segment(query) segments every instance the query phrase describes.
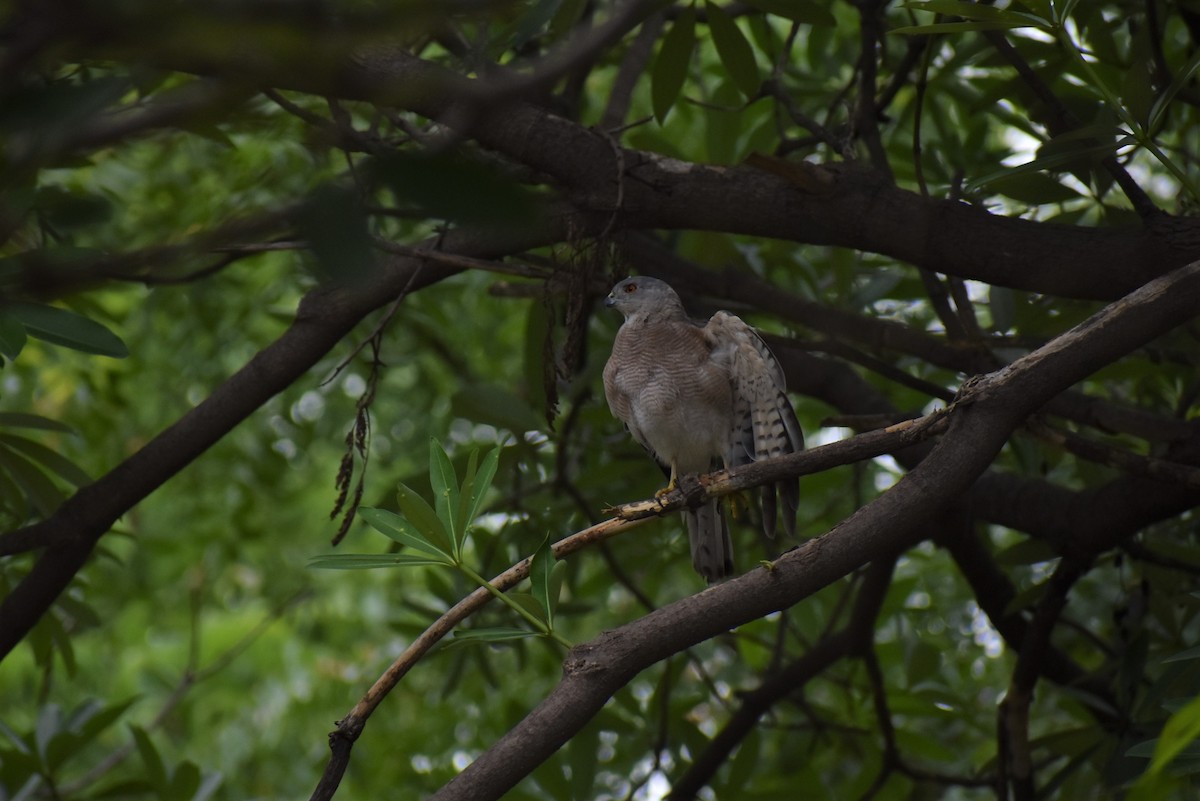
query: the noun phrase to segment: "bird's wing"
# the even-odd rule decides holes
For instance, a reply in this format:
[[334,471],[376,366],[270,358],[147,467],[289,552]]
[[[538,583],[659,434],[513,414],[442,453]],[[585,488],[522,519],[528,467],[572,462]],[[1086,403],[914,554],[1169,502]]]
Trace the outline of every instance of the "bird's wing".
[[[729,443],[726,460],[729,467],[803,450],[803,436],[793,409],[786,395],[782,369],[770,349],[756,331],[735,315],[721,311],[713,315],[704,330],[713,345],[713,352],[727,367],[734,394],[734,411],[730,426]],[[796,509],[798,502],[798,480],[792,479],[776,484],[785,505],[784,524],[789,536],[794,534]],[[764,529],[769,537],[774,535],[776,516],[776,487],[765,486],[762,493]]]

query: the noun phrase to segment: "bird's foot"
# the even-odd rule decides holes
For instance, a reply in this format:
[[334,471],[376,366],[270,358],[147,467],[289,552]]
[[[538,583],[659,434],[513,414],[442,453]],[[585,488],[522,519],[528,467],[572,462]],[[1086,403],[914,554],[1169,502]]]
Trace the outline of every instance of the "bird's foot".
[[725,497],[725,501],[728,506],[731,517],[735,519],[740,519],[745,512],[750,508],[751,504],[742,490],[731,494]]

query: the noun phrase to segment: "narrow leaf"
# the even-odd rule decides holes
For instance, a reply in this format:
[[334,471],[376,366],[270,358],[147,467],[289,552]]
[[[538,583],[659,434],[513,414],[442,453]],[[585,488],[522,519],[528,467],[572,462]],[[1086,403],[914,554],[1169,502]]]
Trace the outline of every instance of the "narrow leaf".
[[959,17],[969,20],[980,20],[1011,23],[1015,25],[1033,25],[1050,26],[1048,21],[1031,14],[960,0],[921,0],[904,4],[909,8],[937,13],[951,17]]
[[308,567],[318,569],[372,569],[397,567],[436,565],[453,565],[448,557],[441,557],[412,554],[328,554],[309,558]]
[[1200,696],[1197,696],[1167,720],[1157,744],[1148,772],[1153,773],[1161,772],[1177,755],[1200,737]]
[[13,361],[23,348],[27,340],[25,325],[13,315],[0,307],[0,355]]
[[442,552],[449,554],[453,553],[445,527],[434,510],[422,496],[401,482],[398,487],[397,500],[401,512],[425,539]]
[[165,789],[167,781],[167,775],[165,766],[157,749],[144,729],[138,726],[130,725],[129,728],[133,736],[138,751],[146,768],[146,778],[156,789]]
[[29,335],[44,341],[92,354],[121,358],[128,356],[128,349],[119,337],[103,325],[73,312],[47,305],[23,302],[13,302],[4,307],[6,311],[21,322]]
[[532,587],[532,594],[539,604],[548,628],[553,629],[553,614],[557,599],[551,594],[551,578],[555,562],[549,534],[548,533],[532,558],[530,569],[530,579]]
[[1177,94],[1182,89],[1191,81],[1193,76],[1200,67],[1200,49],[1192,55],[1192,56],[1182,70],[1176,73],[1171,83],[1167,88],[1155,101],[1150,110],[1149,130],[1154,133],[1161,123],[1166,110]]
[[372,527],[397,542],[443,560],[452,558],[451,554],[430,540],[409,520],[387,510],[369,507],[359,508],[359,515]]
[[466,642],[496,642],[507,641],[529,637],[538,635],[526,629],[516,628],[494,627],[496,628],[480,628],[454,632],[455,641]]
[[1034,27],[1030,24],[1017,24],[1005,22],[977,21],[968,21],[966,22],[951,22],[899,27],[890,30],[889,33],[903,35],[935,35],[974,31],[1005,30],[1026,27]]
[[686,79],[695,45],[695,11],[689,7],[680,14],[664,38],[651,72],[651,92],[652,106],[655,118],[661,124],[678,98]]
[[66,433],[75,433],[74,429],[67,425],[58,421],[38,415],[16,412],[0,412],[0,428],[25,428],[55,431]]
[[176,766],[165,793],[164,797],[180,799],[192,799],[201,783],[201,773],[199,768],[193,761],[185,761]]
[[37,466],[22,456],[0,444],[0,469],[8,474],[41,515],[50,516],[66,497]]
[[1196,646],[1176,653],[1162,660],[1165,663],[1194,660],[1195,659],[1200,659],[1200,646]]
[[474,520],[478,513],[485,495],[491,484],[497,469],[501,447],[497,446],[487,454],[481,464],[471,489],[467,520]]
[[430,439],[430,479],[435,502],[437,516],[449,533],[452,551],[456,558],[460,558],[464,527],[459,512],[459,488],[456,474],[453,466],[441,443],[435,438]]
[[708,2],[705,6],[709,28],[720,59],[735,83],[745,96],[752,98],[758,94],[761,84],[758,67],[753,50],[734,20],[714,3]]
[[802,23],[823,27],[836,27],[836,20],[832,13],[824,6],[810,0],[747,0],[747,4],[771,14]]
[[91,483],[92,479],[88,474],[74,463],[60,454],[47,447],[27,438],[9,434],[0,434],[0,442],[38,462],[78,488]]
[[467,532],[472,522],[472,517],[470,507],[473,489],[476,480],[478,465],[478,449],[473,449],[470,454],[465,469],[462,483],[458,493],[458,505],[457,518],[461,521],[462,529],[462,539],[459,544],[460,548],[465,541]]

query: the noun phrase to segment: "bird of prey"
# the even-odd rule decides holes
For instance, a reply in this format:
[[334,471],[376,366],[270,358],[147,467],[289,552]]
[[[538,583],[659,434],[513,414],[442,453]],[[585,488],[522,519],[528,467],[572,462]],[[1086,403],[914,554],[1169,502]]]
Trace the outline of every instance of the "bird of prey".
[[[605,396],[612,413],[624,423],[631,434],[671,475],[666,491],[672,489],[680,476],[706,473],[719,457],[726,469],[803,449],[803,436],[787,396],[781,367],[759,334],[737,316],[720,310],[704,323],[688,318],[678,294],[666,283],[651,277],[631,277],[617,283],[605,303],[625,315],[604,371]],[[721,505],[716,499],[684,512],[695,570],[711,583],[732,574],[732,548]],[[784,504],[784,525],[789,535],[793,534],[799,487],[795,479],[777,485]],[[773,537],[776,523],[776,487],[766,486],[762,493],[764,531]]]

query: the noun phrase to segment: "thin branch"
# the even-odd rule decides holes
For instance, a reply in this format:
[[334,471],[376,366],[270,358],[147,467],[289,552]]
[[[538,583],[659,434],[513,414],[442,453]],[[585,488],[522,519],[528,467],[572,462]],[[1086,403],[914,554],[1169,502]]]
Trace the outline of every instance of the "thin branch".
[[[1014,69],[1029,88],[1044,105],[1048,114],[1047,127],[1052,137],[1062,136],[1082,126],[1074,115],[1058,97],[1037,71],[1032,68],[1024,58],[1007,39],[1002,30],[986,30],[981,33]],[[1120,187],[1140,217],[1147,221],[1164,214],[1130,174],[1125,169],[1113,154],[1109,154],[1100,162]]]
[[1124,449],[1097,442],[1074,433],[1036,420],[1030,420],[1024,428],[1040,439],[1063,449],[1087,461],[1106,465],[1135,474],[1161,481],[1169,481],[1189,487],[1200,489],[1200,468],[1160,458],[1140,455]]
[[[121,516],[201,454],[273,396],[291,384],[334,347],[363,317],[410,286],[412,274],[422,263],[399,258],[368,281],[355,286],[325,286],[312,291],[301,301],[293,326],[178,421],[95,482],[79,490],[44,521],[0,536],[0,555],[35,549],[43,551],[33,568],[0,604],[0,660],[15,648],[85,564],[97,542]],[[482,231],[468,228],[450,232],[445,249],[483,258],[520,251],[562,237],[559,229],[543,226]],[[440,280],[457,271],[440,265],[425,265],[415,289]]]
[[1034,801],[1036,794],[1029,733],[1029,711],[1034,688],[1042,669],[1041,664],[1049,648],[1051,635],[1067,599],[1070,589],[1085,572],[1088,567],[1072,559],[1063,559],[1047,583],[1047,589],[1036,610],[1020,649],[1009,689],[1000,711],[1004,719],[1002,731],[1008,740],[1003,749],[1007,754],[1007,775],[1015,801]]
[[[785,478],[815,472],[909,445],[940,430],[945,411],[938,411],[928,417],[794,454],[703,476],[692,488],[703,497],[718,497]],[[458,603],[427,628],[388,668],[329,736],[333,754],[312,796],[313,801],[324,801],[332,797],[349,762],[351,746],[360,735],[367,720],[387,695],[424,655],[459,624],[492,600],[494,596],[486,588],[480,588]],[[685,489],[678,488],[662,497],[625,504],[609,510],[616,516],[557,541],[553,546],[554,558],[562,559],[584,548],[619,535],[656,517],[680,510],[697,499],[685,497]],[[499,590],[506,591],[528,577],[530,559],[525,559],[492,579],[490,583]]]
[[800,601],[879,554],[901,550],[922,539],[928,518],[959,498],[986,468],[1019,422],[1056,394],[1123,354],[1193,317],[1200,309],[1200,261],[1153,282],[1104,309],[1039,350],[964,388],[946,435],[927,457],[897,484],[839,524],[833,531],[788,553],[768,566],[663,607],[569,652],[561,682],[533,711],[433,796],[440,801],[489,801],[500,797],[586,725],[614,693],[645,668],[693,644]]
[[894,560],[882,559],[872,563],[856,599],[851,618],[843,629],[822,639],[802,656],[766,678],[752,691],[740,695],[740,704],[722,728],[695,759],[692,765],[673,785],[668,800],[683,801],[694,798],[704,786],[710,782],[718,767],[726,761],[740,743],[759,725],[763,716],[780,700],[802,693],[804,685],[841,659],[850,655],[871,641],[877,616],[891,581]]

